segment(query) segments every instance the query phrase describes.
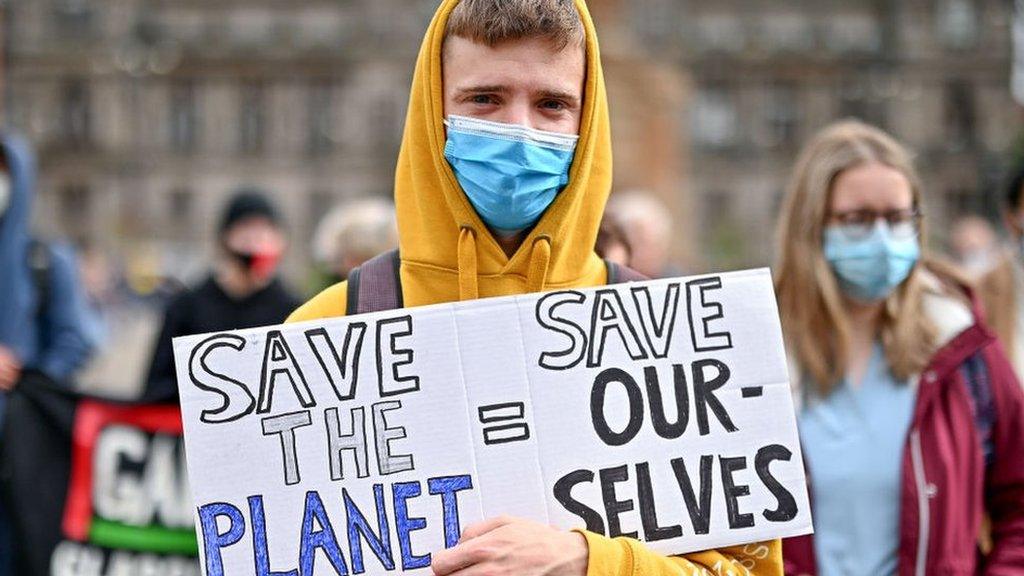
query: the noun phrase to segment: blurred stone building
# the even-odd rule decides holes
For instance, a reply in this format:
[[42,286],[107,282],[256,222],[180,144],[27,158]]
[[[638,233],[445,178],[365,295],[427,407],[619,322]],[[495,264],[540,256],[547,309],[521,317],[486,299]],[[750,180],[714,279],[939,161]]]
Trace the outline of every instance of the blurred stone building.
[[[42,232],[98,241],[131,254],[146,254],[159,269],[185,275],[208,249],[213,220],[227,193],[242,183],[265,186],[283,204],[295,241],[288,271],[298,277],[308,264],[308,238],[319,218],[337,198],[390,193],[416,50],[436,0],[6,0],[3,37],[5,121],[26,132],[40,146],[42,162],[37,222]],[[591,0],[603,39],[616,138],[616,187],[646,188],[668,200],[679,221],[676,256],[691,269],[767,262],[776,207],[797,148],[809,134],[836,117],[857,116],[886,127],[917,149],[931,198],[928,208],[940,221],[963,210],[992,210],[985,196],[999,181],[1020,124],[1009,94],[1010,2],[1003,0]]]
[[706,266],[756,265],[770,261],[773,219],[798,149],[813,133],[832,120],[854,116],[888,129],[917,152],[918,166],[925,180],[927,206],[933,235],[941,241],[951,218],[969,211],[995,216],[1002,193],[1001,186],[1020,133],[1021,115],[1010,94],[1012,2],[998,0],[670,0],[632,1],[631,24],[649,53],[689,71],[694,88],[691,107],[678,113],[689,119],[693,171],[689,185],[696,199]]

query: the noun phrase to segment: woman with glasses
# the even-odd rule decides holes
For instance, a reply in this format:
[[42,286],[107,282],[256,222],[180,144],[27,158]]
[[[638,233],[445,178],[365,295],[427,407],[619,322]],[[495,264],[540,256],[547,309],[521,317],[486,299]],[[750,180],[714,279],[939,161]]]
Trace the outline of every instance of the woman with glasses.
[[[927,258],[921,187],[906,150],[884,132],[858,122],[841,122],[820,132],[803,152],[792,177],[779,222],[779,261],[775,270],[779,303],[785,332],[804,457],[808,475],[815,535],[785,541],[784,552],[788,574],[855,575],[899,575],[984,574],[1024,574],[1024,396],[1000,345],[979,321],[969,294],[951,272]],[[977,542],[985,512],[992,518],[992,548],[986,557],[979,557]]]

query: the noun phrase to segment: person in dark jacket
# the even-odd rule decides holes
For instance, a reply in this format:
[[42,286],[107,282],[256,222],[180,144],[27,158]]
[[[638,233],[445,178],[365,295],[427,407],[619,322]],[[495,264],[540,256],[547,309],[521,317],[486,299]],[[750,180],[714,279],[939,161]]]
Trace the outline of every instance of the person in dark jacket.
[[219,256],[214,270],[201,284],[178,295],[168,305],[163,326],[158,337],[147,378],[144,399],[148,401],[177,401],[178,395],[171,338],[185,335],[279,324],[302,302],[284,286],[276,273],[280,259],[286,247],[286,240],[279,213],[262,193],[245,189],[236,194],[228,203],[219,225]]
[[[790,183],[779,224],[780,260],[775,269],[780,313],[792,362],[791,375],[816,534],[783,541],[786,574],[842,576],[1024,574],[1024,395],[1001,345],[981,320],[972,295],[952,269],[926,257],[921,186],[906,150],[883,131],[849,120],[824,129],[803,151]],[[991,518],[991,547],[986,556],[978,553],[984,514]]]

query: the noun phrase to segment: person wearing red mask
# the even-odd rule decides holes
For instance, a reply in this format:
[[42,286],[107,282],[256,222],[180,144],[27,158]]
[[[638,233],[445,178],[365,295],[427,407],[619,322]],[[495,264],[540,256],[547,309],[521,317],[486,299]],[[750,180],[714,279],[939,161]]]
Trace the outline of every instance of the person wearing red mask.
[[168,305],[163,326],[157,341],[147,378],[144,399],[148,401],[177,401],[178,395],[173,357],[172,339],[178,336],[279,324],[302,302],[284,286],[276,273],[280,259],[286,248],[286,240],[279,213],[263,194],[252,190],[244,190],[235,194],[224,209],[219,228],[219,254],[213,270],[202,283],[179,294]]

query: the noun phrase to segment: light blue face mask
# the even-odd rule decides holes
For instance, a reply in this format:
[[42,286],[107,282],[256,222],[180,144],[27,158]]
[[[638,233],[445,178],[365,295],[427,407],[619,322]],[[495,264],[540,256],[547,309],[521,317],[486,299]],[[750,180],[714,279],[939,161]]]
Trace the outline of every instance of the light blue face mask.
[[518,125],[506,124],[458,116],[451,116],[444,122],[447,127],[447,140],[444,153],[460,185],[476,212],[487,225],[497,233],[508,235],[531,227],[538,221],[560,191],[567,185],[578,136],[541,131]]
[[843,291],[849,296],[857,300],[868,302],[884,299],[907,278],[920,256],[918,237],[894,238],[888,225],[877,222],[869,235],[863,238],[851,238],[841,225],[833,225],[825,228],[823,246],[824,255],[836,276]]

